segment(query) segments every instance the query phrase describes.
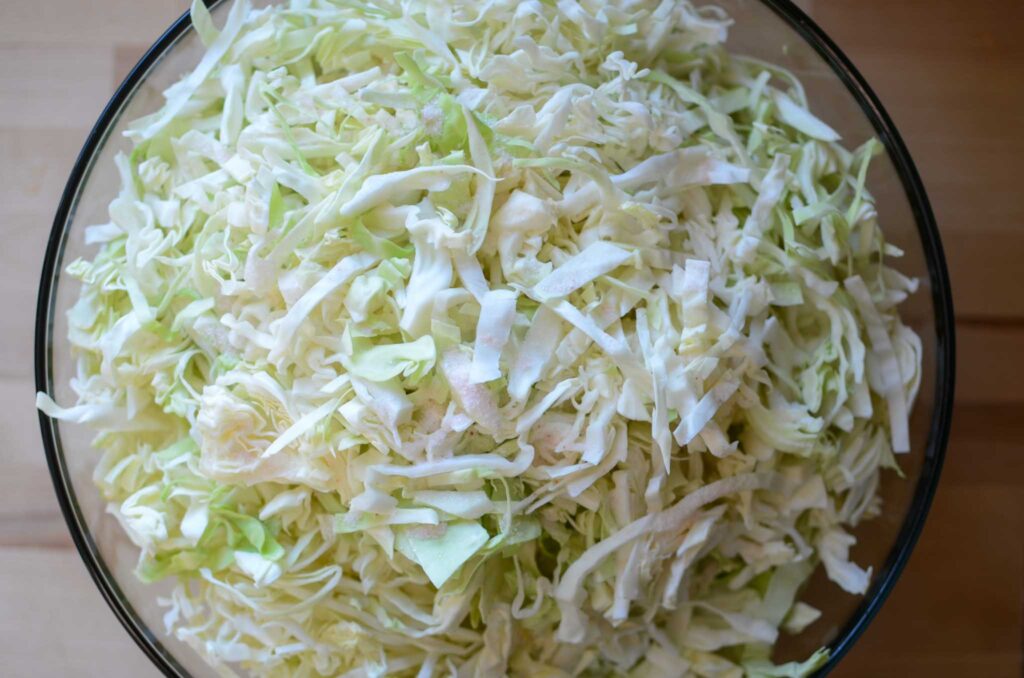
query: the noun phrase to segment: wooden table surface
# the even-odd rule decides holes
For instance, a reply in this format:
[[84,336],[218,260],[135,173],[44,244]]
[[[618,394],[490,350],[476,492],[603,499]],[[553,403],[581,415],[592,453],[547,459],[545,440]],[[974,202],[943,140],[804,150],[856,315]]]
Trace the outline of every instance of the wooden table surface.
[[[1022,677],[1022,585],[1024,578],[1024,292],[1024,193],[1018,168],[1024,157],[1024,0],[811,0],[803,3],[871,82],[902,131],[927,185],[940,225],[953,280],[959,343],[956,414],[943,480],[923,536],[899,584],[874,623],[834,676]],[[31,340],[39,266],[58,197],[86,133],[115,86],[149,43],[185,8],[186,0],[37,0],[30,2],[2,0],[0,7],[0,434],[5,445],[0,457],[0,670],[4,676],[154,676],[158,674],[119,626],[90,581],[70,541],[46,471],[33,405]]]

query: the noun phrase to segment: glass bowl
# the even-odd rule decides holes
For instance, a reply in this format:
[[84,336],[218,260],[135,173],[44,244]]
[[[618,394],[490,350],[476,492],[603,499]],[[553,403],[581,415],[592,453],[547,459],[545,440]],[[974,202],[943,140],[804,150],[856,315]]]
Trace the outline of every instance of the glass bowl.
[[[923,339],[923,380],[910,423],[912,452],[900,458],[907,479],[884,473],[881,486],[884,514],[857,529],[858,544],[852,553],[857,563],[873,567],[872,585],[864,597],[848,595],[826,580],[820,568],[805,592],[805,599],[823,611],[822,618],[798,636],[784,637],[776,652],[779,660],[804,656],[826,644],[832,655],[820,676],[835,667],[877,613],[905,565],[924,522],[939,476],[950,425],[954,374],[954,330],[950,288],[938,232],[922,183],[902,140],[874,93],[849,61],[813,21],[788,0],[718,0],[736,21],[729,40],[730,49],[782,65],[794,71],[805,84],[814,112],[840,133],[851,148],[875,135],[887,152],[873,164],[868,184],[876,199],[885,237],[907,253],[896,267],[921,281],[921,289],[901,307],[902,317]],[[38,302],[35,347],[36,386],[64,403],[74,400],[68,384],[74,368],[68,349],[66,312],[78,296],[77,284],[61,284],[64,262],[90,253],[82,238],[85,225],[104,222],[108,203],[117,191],[119,178],[112,158],[129,145],[121,133],[128,122],[159,107],[162,91],[197,63],[203,51],[187,15],[180,17],[140,60],[112,97],[86,141],[59,204],[44,261]],[[170,588],[140,583],[133,574],[138,552],[113,517],[108,514],[91,478],[99,454],[90,449],[90,433],[84,427],[62,424],[40,414],[42,438],[57,497],[80,555],[109,606],[140,647],[167,676],[215,675],[196,653],[165,632],[157,599]],[[214,7],[215,16],[223,12],[227,2]]]

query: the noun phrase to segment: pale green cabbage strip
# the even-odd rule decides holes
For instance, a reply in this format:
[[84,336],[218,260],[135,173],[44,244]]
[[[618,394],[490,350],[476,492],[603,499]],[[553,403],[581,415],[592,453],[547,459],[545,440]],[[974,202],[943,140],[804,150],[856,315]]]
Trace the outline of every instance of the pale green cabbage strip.
[[165,107],[129,127],[135,151],[116,160],[124,181],[105,222],[85,234],[99,254],[67,267],[83,286],[69,317],[78,402],[65,410],[41,393],[37,405],[50,416],[94,426],[103,456],[94,474],[113,514],[140,549],[139,577],[180,582],[166,603],[166,627],[222,670],[265,676],[800,676],[823,664],[824,650],[801,664],[773,665],[768,657],[780,633],[800,633],[819,613],[794,599],[819,561],[840,588],[864,594],[871,575],[849,559],[852,526],[880,512],[879,473],[910,447],[906,419],[920,381],[921,344],[895,310],[917,284],[881,263],[899,251],[884,243],[865,176],[876,142],[849,152],[829,126],[813,116],[798,83],[782,70],[728,54],[722,47],[730,21],[721,11],[679,0],[297,1],[258,10],[239,0],[219,31],[199,1],[192,16],[208,51],[195,71],[167,90]]

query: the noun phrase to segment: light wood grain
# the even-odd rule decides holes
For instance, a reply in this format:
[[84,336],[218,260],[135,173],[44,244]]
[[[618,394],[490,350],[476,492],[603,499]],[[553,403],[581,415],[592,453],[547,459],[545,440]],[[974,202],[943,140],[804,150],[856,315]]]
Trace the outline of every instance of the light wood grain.
[[[1024,292],[1024,198],[1015,169],[1024,155],[1024,46],[1018,35],[1024,22],[1024,3],[1019,0],[816,0],[803,2],[872,83],[903,133],[929,189],[948,253],[958,317],[959,351],[957,410],[944,478],[931,517],[904,576],[880,614],[834,676],[979,676],[1005,678],[1022,675],[1022,596],[1024,592]],[[32,402],[31,336],[39,265],[60,191],[84,137],[120,78],[187,4],[184,0],[108,0],[100,4],[71,0],[38,0],[34,2],[0,2],[0,282],[0,430],[4,444],[0,492],[0,674],[6,676],[149,676],[157,674],[110,614],[73,551],[45,469]]]
[[17,378],[0,378],[0,403],[4,404],[0,418],[0,428],[3,432],[5,450],[3,457],[5,471],[0,482],[0,550],[8,546],[24,546],[69,547],[71,542],[56,502],[48,474],[44,473],[38,429],[31,397],[35,383],[27,377]]
[[3,675],[15,678],[67,676],[97,678],[130,677],[145,678],[159,676],[149,660],[139,651],[105,606],[74,551],[70,549],[52,549],[7,546],[0,549],[0,599],[3,611],[0,615],[0,634],[3,638],[0,665]]
[[100,4],[69,0],[44,0],[32,3],[0,2],[0,229],[4,244],[0,251],[0,436],[3,442],[0,481],[0,675],[16,678],[32,676],[154,677],[160,675],[111,615],[72,547],[45,467],[33,405],[32,332],[39,267],[60,193],[88,130],[133,59],[186,8],[176,0],[106,0]]

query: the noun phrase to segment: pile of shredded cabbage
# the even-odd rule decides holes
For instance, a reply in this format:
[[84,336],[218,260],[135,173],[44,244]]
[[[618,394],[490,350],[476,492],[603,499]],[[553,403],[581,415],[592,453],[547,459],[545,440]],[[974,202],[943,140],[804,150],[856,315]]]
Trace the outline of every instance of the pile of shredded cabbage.
[[895,311],[916,283],[882,264],[899,250],[884,243],[865,180],[875,141],[849,152],[828,125],[811,114],[801,84],[784,69],[725,52],[728,16],[681,0],[295,0],[260,10],[238,0],[218,31],[201,1],[192,6],[193,24],[208,50],[194,71],[167,90],[164,107],[128,128],[135,150],[116,159],[123,181],[106,222],[86,231],[99,254],[67,266],[83,285],[69,316],[78,404],[64,409],[40,393],[37,405],[50,416],[95,427],[103,454],[94,474],[113,514],[140,549],[139,577],[179,582],[166,604],[166,627],[225,673],[239,669],[259,676],[799,676],[820,667],[827,653],[778,667],[769,658],[780,632],[800,632],[819,612],[795,598],[817,563],[848,593],[865,593],[871,573],[850,561],[851,526],[879,512],[878,475],[909,447],[907,414],[919,384],[921,344]]

